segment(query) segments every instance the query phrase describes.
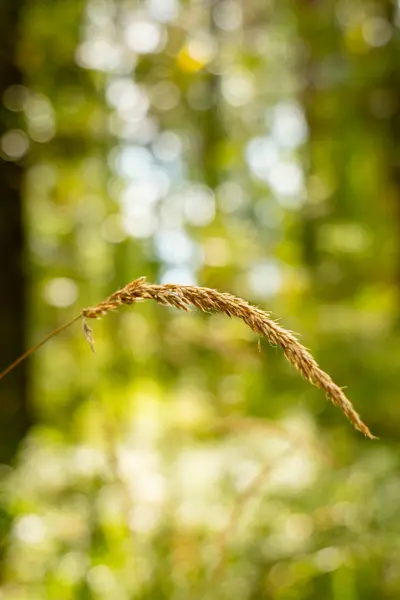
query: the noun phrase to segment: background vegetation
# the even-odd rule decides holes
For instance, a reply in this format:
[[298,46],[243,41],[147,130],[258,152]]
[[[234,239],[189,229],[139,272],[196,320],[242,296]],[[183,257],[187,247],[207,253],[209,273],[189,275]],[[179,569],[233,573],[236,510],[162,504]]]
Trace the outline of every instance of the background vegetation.
[[51,342],[0,384],[1,534],[1,600],[138,599],[215,599],[343,600],[394,599],[400,596],[399,374],[400,370],[400,99],[399,6],[395,0],[209,0],[2,0],[0,7],[0,254],[1,258],[0,361],[5,368],[24,347],[141,274],[155,282],[194,283],[233,292],[280,316],[281,324],[295,331],[347,393],[380,442],[370,442],[352,430],[345,418],[290,368],[280,352],[262,343],[242,324],[219,315],[187,314],[148,303],[119,311],[94,325],[97,355],[92,355],[77,325]]

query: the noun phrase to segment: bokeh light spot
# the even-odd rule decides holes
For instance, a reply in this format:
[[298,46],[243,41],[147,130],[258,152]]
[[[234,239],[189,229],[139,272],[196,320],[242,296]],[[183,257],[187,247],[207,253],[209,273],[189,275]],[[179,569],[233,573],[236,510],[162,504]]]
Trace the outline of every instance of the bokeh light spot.
[[76,283],[72,279],[66,278],[54,278],[45,285],[43,292],[44,300],[50,305],[61,308],[72,305],[76,300],[78,296],[78,288]]
[[0,145],[3,157],[7,160],[13,161],[21,159],[29,150],[29,141],[28,137],[24,131],[18,129],[14,129],[6,132],[2,137],[0,141]]
[[144,54],[153,53],[160,49],[160,43],[162,39],[162,32],[160,27],[157,23],[143,20],[137,20],[128,25],[125,31],[125,39],[129,48],[139,54]]
[[216,3],[213,10],[213,18],[216,25],[221,29],[227,31],[235,31],[242,25],[242,8],[238,2],[231,0],[224,0],[224,1]]

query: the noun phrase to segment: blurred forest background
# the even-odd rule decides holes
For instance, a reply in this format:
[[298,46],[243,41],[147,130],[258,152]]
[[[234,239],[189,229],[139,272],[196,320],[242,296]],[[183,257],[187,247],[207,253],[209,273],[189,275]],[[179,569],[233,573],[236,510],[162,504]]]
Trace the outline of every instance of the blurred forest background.
[[344,417],[286,363],[282,353],[261,342],[241,323],[219,316],[180,313],[149,302],[122,310],[93,325],[97,354],[93,356],[77,324],[52,341],[0,383],[0,600],[138,599],[333,600],[399,599],[400,591],[399,365],[400,361],[400,13],[396,0],[0,0],[0,362],[0,370],[46,333],[142,274],[153,282],[195,283],[232,292],[279,316],[282,325],[301,334],[301,340],[346,392],[380,441],[372,443],[353,430]]

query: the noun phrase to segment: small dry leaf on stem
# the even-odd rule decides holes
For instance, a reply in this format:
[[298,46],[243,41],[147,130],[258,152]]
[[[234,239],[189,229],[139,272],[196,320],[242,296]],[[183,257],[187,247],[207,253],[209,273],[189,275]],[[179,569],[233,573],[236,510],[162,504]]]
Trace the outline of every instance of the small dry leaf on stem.
[[89,344],[93,353],[95,354],[96,353],[93,336],[92,331],[88,325],[87,324],[84,318],[82,320],[82,327],[85,338]]

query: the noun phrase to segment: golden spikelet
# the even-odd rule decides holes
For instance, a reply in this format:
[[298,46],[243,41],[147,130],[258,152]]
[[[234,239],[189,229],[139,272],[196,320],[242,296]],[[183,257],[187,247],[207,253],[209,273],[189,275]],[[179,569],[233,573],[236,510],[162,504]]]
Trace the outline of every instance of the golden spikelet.
[[81,317],[90,319],[100,317],[123,305],[130,305],[136,302],[149,299],[153,300],[162,305],[171,306],[187,311],[192,305],[203,312],[216,312],[240,319],[257,334],[265,337],[273,345],[279,345],[282,349],[287,360],[312,384],[323,390],[328,398],[343,411],[353,426],[371,440],[375,438],[356,412],[353,406],[340,387],[335,384],[329,375],[322,370],[305,347],[301,345],[293,334],[280,326],[271,318],[269,314],[251,305],[241,298],[209,288],[171,284],[155,285],[147,283],[145,276],[133,281],[120,290],[115,292],[106,300],[93,307],[82,310]]

